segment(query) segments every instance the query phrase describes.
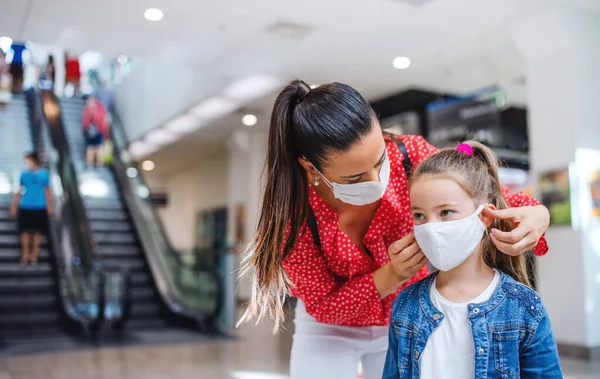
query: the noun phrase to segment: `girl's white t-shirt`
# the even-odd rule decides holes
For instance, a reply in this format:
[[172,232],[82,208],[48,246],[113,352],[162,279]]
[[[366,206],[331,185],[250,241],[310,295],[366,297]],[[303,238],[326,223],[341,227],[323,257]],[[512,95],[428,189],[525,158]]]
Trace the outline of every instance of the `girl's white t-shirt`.
[[478,296],[472,300],[464,303],[453,303],[441,296],[436,287],[437,277],[433,280],[430,290],[430,297],[433,304],[445,317],[438,327],[432,332],[422,353],[421,358],[420,378],[427,379],[473,379],[475,375],[475,356],[474,341],[470,322],[468,318],[468,304],[485,302],[490,299],[498,285],[501,276],[499,271],[495,270],[495,275],[488,287]]

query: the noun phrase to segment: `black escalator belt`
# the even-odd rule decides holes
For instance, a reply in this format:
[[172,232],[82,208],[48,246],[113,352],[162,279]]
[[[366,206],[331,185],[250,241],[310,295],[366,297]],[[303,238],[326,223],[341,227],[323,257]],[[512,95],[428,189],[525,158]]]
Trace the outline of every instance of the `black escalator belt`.
[[85,168],[85,142],[81,127],[81,122],[85,100],[76,99],[61,99],[61,112],[70,152],[78,171],[78,181],[83,182],[87,181],[97,183],[96,188],[99,192],[93,190],[81,192],[94,239],[98,248],[103,266],[127,270],[130,274],[131,292],[131,314],[125,328],[158,328],[166,326],[161,317],[161,302],[147,261],[127,208],[122,197],[115,174],[110,167],[90,169]]

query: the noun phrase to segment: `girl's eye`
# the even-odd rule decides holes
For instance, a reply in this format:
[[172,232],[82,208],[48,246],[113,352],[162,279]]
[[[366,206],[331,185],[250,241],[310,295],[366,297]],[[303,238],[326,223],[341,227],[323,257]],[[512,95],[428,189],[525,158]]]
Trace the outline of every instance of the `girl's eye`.
[[415,213],[413,216],[415,221],[420,221],[425,219],[424,215],[419,213]]
[[441,212],[441,216],[444,217],[448,217],[454,214],[455,212],[451,210],[444,210]]

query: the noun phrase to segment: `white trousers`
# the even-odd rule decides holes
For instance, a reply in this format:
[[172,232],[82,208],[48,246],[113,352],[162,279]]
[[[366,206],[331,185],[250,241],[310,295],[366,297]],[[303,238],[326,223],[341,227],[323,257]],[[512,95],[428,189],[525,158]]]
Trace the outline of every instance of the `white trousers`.
[[375,326],[371,327],[354,327],[330,325],[319,323],[306,312],[304,304],[298,299],[295,316],[295,330],[291,352],[290,373],[290,379],[357,379],[359,363],[362,364],[363,379],[381,379],[383,372],[388,344],[388,327]]

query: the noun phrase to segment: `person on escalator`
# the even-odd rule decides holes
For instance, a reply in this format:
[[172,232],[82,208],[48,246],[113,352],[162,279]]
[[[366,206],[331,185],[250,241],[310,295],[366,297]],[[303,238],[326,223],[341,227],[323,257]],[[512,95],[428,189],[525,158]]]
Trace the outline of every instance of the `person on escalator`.
[[100,101],[95,96],[90,95],[87,100],[83,113],[82,124],[86,145],[86,162],[89,169],[95,166],[100,167],[104,165],[104,156],[102,147],[104,141],[108,136],[109,128],[106,110]]
[[19,230],[21,235],[22,251],[21,265],[26,265],[27,263],[36,264],[38,259],[41,237],[46,230],[48,216],[53,214],[53,206],[51,192],[49,182],[49,174],[47,170],[40,167],[39,156],[35,153],[30,153],[25,156],[25,162],[28,168],[21,174],[20,181],[19,191],[15,194],[10,208],[10,212],[13,217],[17,217]]
[[6,61],[6,55],[2,49],[0,49],[0,112],[4,112],[7,106],[10,102],[12,98],[12,77],[10,73],[10,67]]

